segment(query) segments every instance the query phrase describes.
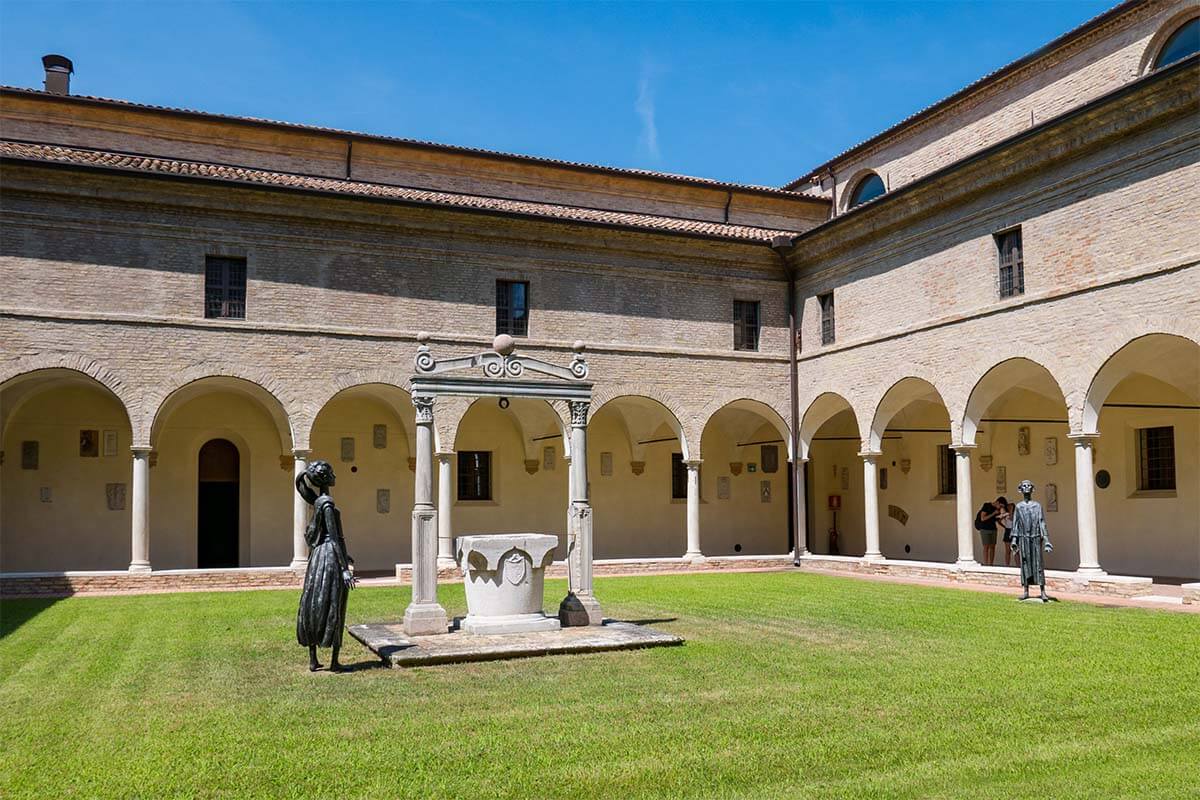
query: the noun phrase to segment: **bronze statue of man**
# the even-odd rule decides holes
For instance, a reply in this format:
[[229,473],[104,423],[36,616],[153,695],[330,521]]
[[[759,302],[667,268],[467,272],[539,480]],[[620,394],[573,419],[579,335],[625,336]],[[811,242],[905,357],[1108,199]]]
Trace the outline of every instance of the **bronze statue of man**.
[[344,627],[348,592],[356,584],[351,566],[354,562],[347,553],[338,510],[328,492],[335,482],[335,475],[328,461],[319,460],[311,463],[296,479],[296,489],[303,499],[315,508],[305,534],[310,553],[297,616],[296,631],[298,644],[309,647],[310,671],[319,670],[316,647],[332,647],[330,671],[339,672],[342,668],[338,660]]
[[1029,588],[1032,583],[1038,583],[1041,591],[1040,599],[1045,602],[1051,599],[1046,592],[1043,552],[1050,553],[1053,549],[1048,536],[1043,510],[1040,503],[1030,498],[1035,486],[1028,480],[1023,480],[1018,487],[1023,499],[1017,503],[1013,514],[1010,549],[1020,555],[1021,580],[1024,590],[1020,600],[1029,599]]

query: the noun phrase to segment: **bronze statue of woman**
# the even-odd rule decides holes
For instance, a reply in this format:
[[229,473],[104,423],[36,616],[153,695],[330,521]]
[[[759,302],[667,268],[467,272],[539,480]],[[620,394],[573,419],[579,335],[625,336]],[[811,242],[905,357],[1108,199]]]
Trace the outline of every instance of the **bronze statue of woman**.
[[305,534],[310,553],[297,616],[296,632],[298,644],[309,647],[310,671],[319,670],[316,647],[332,647],[331,672],[341,671],[338,656],[342,641],[348,592],[356,583],[351,567],[354,562],[347,552],[338,510],[329,494],[329,489],[335,484],[335,475],[328,461],[319,460],[311,463],[296,479],[296,489],[303,499],[315,508]]

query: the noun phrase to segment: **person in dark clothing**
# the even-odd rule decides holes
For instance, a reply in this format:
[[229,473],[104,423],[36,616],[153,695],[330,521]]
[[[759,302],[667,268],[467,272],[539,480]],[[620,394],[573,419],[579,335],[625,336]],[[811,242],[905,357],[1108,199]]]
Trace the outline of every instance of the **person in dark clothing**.
[[997,533],[997,519],[1000,511],[990,502],[985,502],[975,517],[975,527],[980,532],[984,555],[984,563],[989,566],[993,564],[995,553]]
[[331,465],[320,459],[311,463],[296,479],[296,489],[303,499],[315,508],[305,533],[310,552],[297,616],[296,633],[298,644],[309,647],[310,671],[320,670],[316,651],[317,647],[332,647],[330,670],[336,672],[342,669],[338,659],[345,621],[348,592],[356,584],[351,566],[354,562],[346,550],[339,513],[328,491],[336,481]]

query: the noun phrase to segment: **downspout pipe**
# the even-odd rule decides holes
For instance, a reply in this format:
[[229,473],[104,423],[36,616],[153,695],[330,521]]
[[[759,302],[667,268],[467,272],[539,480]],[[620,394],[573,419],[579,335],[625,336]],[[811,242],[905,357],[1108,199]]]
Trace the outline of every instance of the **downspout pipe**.
[[790,423],[789,427],[790,451],[792,455],[791,486],[792,498],[793,562],[795,566],[800,566],[802,556],[807,554],[805,520],[801,517],[806,504],[801,494],[803,490],[803,465],[800,452],[799,439],[798,352],[798,317],[796,293],[796,269],[789,260],[788,256],[795,249],[795,236],[780,235],[772,238],[770,246],[779,257],[787,277],[787,306],[789,333],[789,369]]

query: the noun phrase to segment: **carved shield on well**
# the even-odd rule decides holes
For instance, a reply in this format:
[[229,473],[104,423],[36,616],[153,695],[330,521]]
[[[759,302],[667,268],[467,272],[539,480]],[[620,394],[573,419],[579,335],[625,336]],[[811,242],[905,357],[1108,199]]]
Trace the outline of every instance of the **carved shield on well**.
[[511,551],[504,559],[504,576],[506,581],[513,585],[522,585],[528,581],[529,573],[529,562],[525,555],[516,551]]

